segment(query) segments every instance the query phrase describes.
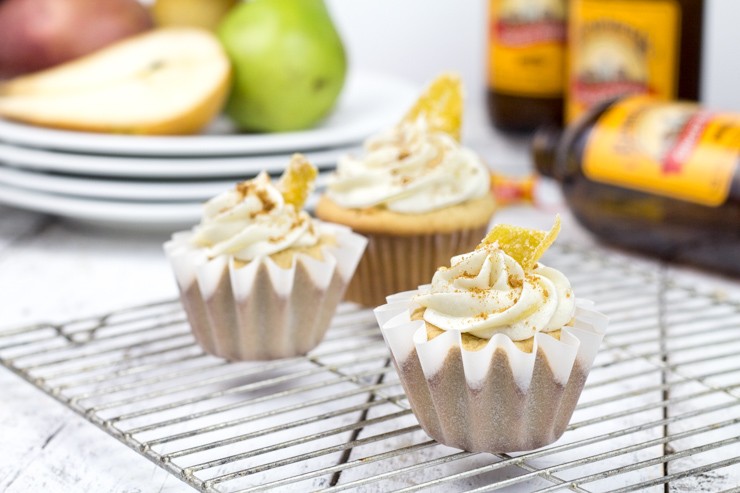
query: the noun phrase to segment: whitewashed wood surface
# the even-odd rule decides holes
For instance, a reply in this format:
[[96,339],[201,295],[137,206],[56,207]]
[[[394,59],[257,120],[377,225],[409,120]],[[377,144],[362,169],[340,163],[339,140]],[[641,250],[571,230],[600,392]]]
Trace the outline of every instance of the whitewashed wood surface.
[[[9,328],[40,320],[62,321],[83,314],[101,313],[107,310],[175,296],[175,287],[160,251],[161,237],[86,230],[44,217],[0,207],[0,270],[1,328]],[[134,492],[183,491],[189,488],[134,452],[123,446],[50,398],[5,370],[0,372],[0,388],[4,390],[0,416],[0,491],[17,492],[39,491]],[[684,281],[701,279],[703,288],[719,290],[723,296],[738,296],[739,289],[737,283],[697,274],[680,273]],[[549,216],[524,210],[512,210],[501,214],[500,220],[537,224],[549,221]]]
[[[0,206],[0,331],[40,321],[61,322],[84,315],[98,314],[118,308],[176,297],[176,287],[161,250],[165,235],[95,229]],[[0,407],[0,492],[61,492],[161,492],[190,491],[189,487],[105,434],[10,372],[0,369],[0,387],[3,391]],[[498,168],[508,172],[522,171],[523,142],[495,139],[485,125],[469,135],[473,145]],[[668,268],[668,275],[723,297],[740,298],[740,283],[688,269]],[[518,207],[501,212],[496,220],[540,227],[549,227],[553,215]],[[566,214],[565,236],[583,241],[590,241]],[[721,486],[733,486],[740,478],[731,478]],[[691,485],[701,485],[700,477],[694,482],[684,481],[691,492]]]

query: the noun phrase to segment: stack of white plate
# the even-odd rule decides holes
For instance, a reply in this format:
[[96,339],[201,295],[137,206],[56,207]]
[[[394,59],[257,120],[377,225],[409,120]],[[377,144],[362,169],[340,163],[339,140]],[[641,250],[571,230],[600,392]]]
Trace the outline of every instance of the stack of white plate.
[[367,73],[355,73],[350,76],[337,106],[331,116],[319,126],[306,131],[268,134],[237,134],[225,119],[217,120],[203,135],[176,137],[154,137],[98,134],[48,129],[0,120],[0,203],[78,220],[117,226],[139,226],[149,228],[173,228],[195,223],[200,216],[202,202],[263,170],[275,175],[281,174],[293,152],[301,152],[321,170],[318,192],[341,155],[356,151],[364,139],[373,133],[398,121],[412,103],[416,92],[414,85],[392,77]]

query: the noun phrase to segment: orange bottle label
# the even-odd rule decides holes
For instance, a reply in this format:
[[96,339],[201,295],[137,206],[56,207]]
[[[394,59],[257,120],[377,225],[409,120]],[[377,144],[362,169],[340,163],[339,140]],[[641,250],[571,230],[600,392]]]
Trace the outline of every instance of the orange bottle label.
[[499,92],[515,95],[539,97],[561,97],[564,90],[564,67],[566,27],[566,0],[489,0],[490,23],[489,28],[489,83],[491,88]]
[[610,107],[596,122],[587,141],[583,156],[583,172],[591,180],[710,206],[721,206],[728,197],[730,186],[740,158],[740,114],[717,113],[704,110],[691,103],[668,103],[644,96],[632,96]]
[[569,72],[565,114],[566,122],[571,122],[590,107],[603,100],[626,94],[648,94],[666,99],[675,99],[677,90],[677,76],[680,39],[681,11],[676,0],[576,0],[572,3],[569,30],[570,45],[568,54]]

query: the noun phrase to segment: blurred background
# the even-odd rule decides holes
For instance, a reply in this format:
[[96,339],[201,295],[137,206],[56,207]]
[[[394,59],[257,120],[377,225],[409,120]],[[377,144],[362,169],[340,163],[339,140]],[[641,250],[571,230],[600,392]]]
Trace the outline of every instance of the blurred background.
[[[440,71],[452,69],[461,72],[468,87],[468,97],[473,101],[482,101],[485,93],[486,70],[488,2],[484,0],[472,0],[461,3],[453,0],[405,0],[401,2],[390,0],[357,0],[350,2],[338,0],[327,0],[345,41],[354,66],[399,74],[422,85]],[[740,29],[736,26],[740,18],[740,2],[724,0],[705,0],[701,78],[702,82],[701,99],[708,106],[731,110],[740,110],[740,57],[735,50],[740,44]]]
[[[94,225],[170,232],[196,223],[204,200],[263,170],[279,176],[292,152],[303,152],[320,169],[317,192],[322,193],[340,156],[361,151],[363,139],[398,122],[426,84],[443,72],[458,72],[466,89],[463,140],[492,167],[492,189],[503,206],[518,200],[548,211],[572,210],[579,221],[603,239],[605,227],[637,238],[645,231],[664,231],[665,248],[640,247],[665,258],[679,258],[676,249],[696,249],[699,236],[734,248],[738,238],[716,239],[717,229],[737,230],[740,179],[735,171],[738,143],[734,137],[721,144],[729,158],[695,164],[710,188],[722,189],[714,199],[676,197],[686,185],[672,177],[632,176],[632,187],[619,183],[583,184],[591,192],[579,203],[573,189],[561,194],[558,184],[533,175],[558,176],[554,153],[565,125],[600,101],[629,93],[695,101],[712,110],[740,112],[740,60],[734,50],[740,45],[740,3],[726,0],[477,0],[462,3],[452,0],[352,0],[263,0],[245,3],[234,0],[113,0],[103,3],[86,0],[2,0],[0,8],[0,66],[0,146],[0,203]],[[640,131],[650,142],[641,143],[661,159],[692,126],[684,109],[679,119],[659,116]],[[541,161],[536,169],[531,148],[534,135]],[[723,170],[722,184],[710,176],[714,168]],[[171,30],[173,26],[196,26],[206,30]],[[623,169],[628,161],[611,163],[613,170]],[[644,190],[650,179],[659,184]]]

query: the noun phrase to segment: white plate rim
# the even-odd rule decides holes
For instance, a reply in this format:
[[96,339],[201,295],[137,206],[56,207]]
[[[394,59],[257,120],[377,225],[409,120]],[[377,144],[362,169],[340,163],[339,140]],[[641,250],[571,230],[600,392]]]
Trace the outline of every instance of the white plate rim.
[[139,223],[149,225],[196,222],[201,212],[202,202],[162,203],[151,203],[145,202],[137,203],[113,201],[99,201],[80,198],[48,194],[18,189],[4,185],[0,185],[0,202],[7,205],[52,215],[94,222],[117,224],[132,224]]
[[[201,217],[203,202],[168,202],[160,203],[93,200],[17,189],[0,184],[0,204],[11,206],[46,214],[91,223],[100,226],[112,228],[120,227],[171,230],[195,225]],[[306,210],[312,210],[319,196],[315,193],[308,198]]]
[[[39,149],[21,147],[0,143],[0,163],[12,168],[106,177],[153,178],[205,178],[247,176],[263,170],[273,173],[282,172],[289,160],[291,154],[259,155],[236,157],[171,158],[147,158],[70,154]],[[305,152],[306,158],[319,168],[333,167],[342,155],[358,152],[361,148],[357,147],[342,147],[328,150]]]
[[[231,188],[239,181],[253,176],[246,176],[229,180],[203,180],[168,182],[129,180],[111,180],[77,176],[59,175],[24,171],[0,166],[0,184],[18,189],[54,195],[61,195],[94,200],[114,200],[157,203],[170,202],[204,201],[215,195]],[[331,172],[326,171],[319,174],[316,183],[316,190],[322,190]]]
[[[27,147],[61,150],[69,152],[139,156],[208,156],[245,155],[313,150],[357,143],[402,116],[417,94],[417,86],[403,79],[390,75],[363,71],[349,73],[346,85],[335,112],[319,127],[305,131],[268,134],[253,134],[144,137],[140,136],[100,134],[60,130],[32,126],[0,119],[0,141]],[[380,103],[369,105],[372,112],[364,111],[363,118],[343,123],[348,105],[355,104],[371,90],[383,95]]]

